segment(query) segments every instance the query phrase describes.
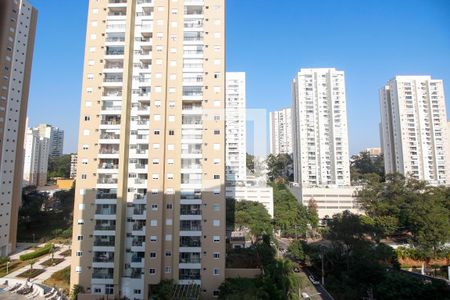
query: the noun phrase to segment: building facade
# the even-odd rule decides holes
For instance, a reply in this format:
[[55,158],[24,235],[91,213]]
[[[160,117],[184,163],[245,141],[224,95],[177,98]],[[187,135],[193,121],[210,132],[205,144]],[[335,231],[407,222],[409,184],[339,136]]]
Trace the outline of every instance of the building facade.
[[0,4],[0,71],[2,79],[0,85],[0,200],[2,204],[0,208],[0,256],[5,256],[14,251],[16,246],[17,224],[18,209],[21,201],[22,189],[24,146],[24,140],[26,128],[26,120],[30,80],[37,16],[37,12],[26,0],[2,0]]
[[292,119],[291,108],[286,108],[278,111],[270,112],[269,120],[270,124],[270,153],[274,155],[283,154],[292,154],[293,152],[292,143],[293,145],[292,134]]
[[49,139],[49,158],[53,158],[62,156],[63,152],[64,140],[64,131],[61,129],[48,124],[40,124],[34,128],[38,133],[40,137]]
[[436,80],[428,76],[397,76],[385,85],[379,92],[380,100],[382,145],[384,156],[386,174],[397,172],[421,180],[427,181],[431,184],[448,184],[449,165],[448,167],[447,120],[443,84],[442,80]]
[[317,68],[315,69],[301,69],[293,81],[292,88],[293,101],[292,106],[292,115],[294,175],[294,181],[305,187],[350,186],[350,177],[347,122],[345,87],[344,72],[331,68]]
[[28,127],[25,138],[25,148],[23,174],[23,186],[32,185],[38,187],[44,186],[47,184],[48,162],[50,146],[50,142],[48,138],[40,137],[38,131]]
[[77,165],[78,155],[76,154],[71,154],[70,174],[70,179],[75,179],[77,174]]
[[227,72],[226,75],[226,180],[231,182],[245,180],[246,178],[246,78],[244,72]]
[[218,288],[225,278],[225,122],[224,118],[225,98],[225,0],[127,0],[90,0],[89,7],[81,107],[73,235],[73,258],[71,274],[71,285],[80,284],[87,293],[81,299],[108,294],[133,299],[147,299],[155,286],[162,280],[174,280],[177,285],[176,289],[190,288],[199,293],[201,298],[208,299],[218,294]]

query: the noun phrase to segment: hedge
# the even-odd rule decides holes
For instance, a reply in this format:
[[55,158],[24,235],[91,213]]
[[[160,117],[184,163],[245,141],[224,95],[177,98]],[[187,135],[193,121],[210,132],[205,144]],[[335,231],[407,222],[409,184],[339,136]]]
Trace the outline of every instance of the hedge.
[[43,247],[38,249],[33,252],[21,255],[19,258],[22,261],[24,261],[36,258],[46,254],[50,253],[53,247],[53,244],[47,244]]

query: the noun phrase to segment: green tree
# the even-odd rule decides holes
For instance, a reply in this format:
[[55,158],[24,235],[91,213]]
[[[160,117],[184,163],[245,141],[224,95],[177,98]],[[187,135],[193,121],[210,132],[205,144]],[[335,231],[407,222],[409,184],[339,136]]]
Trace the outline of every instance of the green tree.
[[78,299],[78,295],[83,293],[85,292],[84,287],[83,287],[80,285],[74,285],[71,292],[71,300],[76,300]]
[[273,229],[271,222],[271,218],[263,204],[258,202],[242,200],[243,201],[235,201],[235,225],[239,227],[244,227],[249,228],[252,235],[256,238],[260,237],[264,234],[272,235]]
[[60,157],[50,158],[48,164],[48,177],[50,178],[61,177],[65,178],[69,178],[70,174],[71,156],[72,155],[68,154]]
[[377,174],[380,178],[384,178],[384,160],[383,155],[377,156],[372,158],[369,153],[364,151],[359,153],[358,155],[353,155],[351,158],[351,163],[350,168],[352,181],[357,182],[365,179],[367,174]]
[[295,237],[304,236],[308,228],[307,224],[315,220],[310,220],[311,216],[307,208],[300,204],[297,200],[286,188],[284,184],[276,184],[272,184],[274,199],[274,222],[276,229],[281,230],[282,235]]
[[288,251],[291,256],[297,260],[302,260],[302,262],[305,258],[305,255],[303,247],[303,242],[299,240],[295,240],[291,242],[288,248]]
[[281,154],[275,155],[271,154],[267,157],[266,164],[267,162],[268,174],[270,181],[275,181],[276,179],[281,178],[285,181],[288,181],[293,179],[288,169],[292,168],[293,161],[291,156],[288,154]]
[[174,283],[173,280],[163,280],[157,285],[152,287],[152,299],[159,300],[172,300],[173,298]]
[[256,172],[255,171],[255,159],[254,155],[252,155],[248,153],[246,153],[246,168],[252,173]]

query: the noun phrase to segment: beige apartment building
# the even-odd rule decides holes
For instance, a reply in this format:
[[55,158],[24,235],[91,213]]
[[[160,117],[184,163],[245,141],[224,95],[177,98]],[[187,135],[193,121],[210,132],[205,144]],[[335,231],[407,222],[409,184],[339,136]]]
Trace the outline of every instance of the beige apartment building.
[[1,0],[0,5],[0,71],[1,75],[0,88],[0,211],[0,256],[5,256],[15,251],[16,243],[18,210],[21,201],[24,148],[24,140],[30,79],[37,17],[37,12],[26,0]]
[[218,288],[225,278],[225,134],[224,112],[225,86],[225,0],[90,0],[89,6],[81,106],[73,238],[73,258],[70,285],[81,285],[86,293],[80,299],[97,299],[107,295],[132,299],[148,299],[154,287],[162,280],[175,280],[177,291],[188,290],[202,299],[210,299],[218,294]]

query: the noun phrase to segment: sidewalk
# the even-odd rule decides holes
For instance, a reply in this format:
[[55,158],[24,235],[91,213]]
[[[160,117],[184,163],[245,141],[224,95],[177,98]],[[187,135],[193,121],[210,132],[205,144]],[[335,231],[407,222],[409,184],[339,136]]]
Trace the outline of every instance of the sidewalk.
[[[65,268],[71,265],[71,256],[65,257],[59,255],[70,248],[66,245],[56,244],[54,246],[60,248],[54,254],[53,258],[64,258],[64,261],[55,266],[46,267],[40,264],[50,259],[51,259],[51,253],[43,256],[39,258],[33,265],[33,269],[45,269],[45,271],[34,278],[30,279],[31,282],[36,283],[41,283],[47,279],[51,277],[52,274]],[[3,277],[3,279],[11,278],[12,279],[16,278],[21,279],[27,279],[25,278],[16,277],[20,274],[30,269],[29,264]],[[11,259],[19,259],[20,255],[22,255],[31,252],[35,250],[25,250],[11,256]],[[38,246],[45,246],[45,243]]]

